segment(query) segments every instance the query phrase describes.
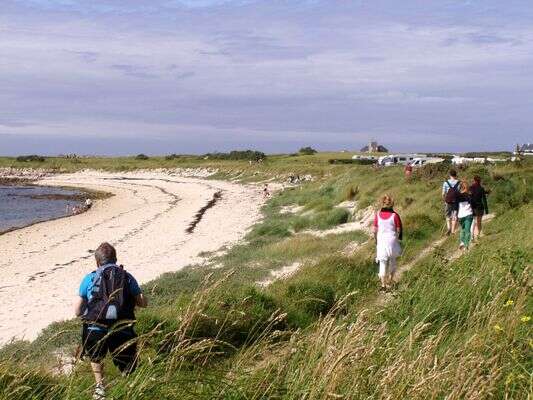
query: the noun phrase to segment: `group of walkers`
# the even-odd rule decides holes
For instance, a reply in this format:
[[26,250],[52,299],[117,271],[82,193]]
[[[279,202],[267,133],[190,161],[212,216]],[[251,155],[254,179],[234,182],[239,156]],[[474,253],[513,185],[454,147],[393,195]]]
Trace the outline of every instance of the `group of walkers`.
[[[481,178],[476,175],[470,184],[465,180],[459,180],[456,171],[451,169],[447,180],[442,184],[442,198],[446,220],[447,236],[453,235],[460,226],[459,245],[459,250],[467,250],[473,240],[477,240],[481,233],[483,215],[488,214],[487,192],[481,184]],[[402,251],[400,243],[403,235],[403,228],[400,216],[394,209],[394,199],[389,195],[384,195],[380,200],[380,209],[376,214],[374,220],[374,237],[376,241],[376,262],[380,265],[378,274],[381,285],[380,291],[387,291],[393,288],[395,284],[394,277],[396,271],[397,259]]]
[[445,204],[445,210],[447,229],[446,235],[453,235],[456,231],[459,224],[460,229],[459,242],[459,249],[468,249],[470,245],[471,241],[475,241],[481,233],[483,215],[488,214],[487,192],[481,184],[481,178],[477,175],[473,177],[473,181],[470,185],[466,180],[458,180],[456,171],[452,169],[449,173],[449,178],[443,183],[442,190],[442,198]]
[[[137,363],[136,335],[133,328],[136,307],[147,307],[147,301],[134,277],[117,264],[116,249],[108,243],[103,243],[95,250],[96,270],[86,275],[81,283],[75,307],[75,314],[83,319],[82,342],[82,355],[90,360],[96,383],[93,400],[105,400],[105,383],[102,363],[107,353],[111,353],[113,362],[123,374],[129,374],[135,370]],[[449,177],[442,185],[442,198],[446,217],[447,235],[453,235],[460,225],[459,245],[460,249],[468,249],[471,239],[480,237],[482,216],[488,213],[486,190],[482,187],[480,176],[474,176],[472,184],[464,180],[459,180],[455,170],[450,170]],[[384,195],[380,200],[380,209],[376,214],[374,220],[374,237],[376,241],[376,261],[379,265],[379,277],[382,291],[388,291],[396,285],[394,278],[397,266],[397,258],[401,255],[402,249],[400,243],[403,236],[403,227],[401,218],[394,208],[394,199],[389,195]],[[263,193],[266,198],[270,196],[268,185],[264,185]],[[85,206],[91,208],[92,203]]]

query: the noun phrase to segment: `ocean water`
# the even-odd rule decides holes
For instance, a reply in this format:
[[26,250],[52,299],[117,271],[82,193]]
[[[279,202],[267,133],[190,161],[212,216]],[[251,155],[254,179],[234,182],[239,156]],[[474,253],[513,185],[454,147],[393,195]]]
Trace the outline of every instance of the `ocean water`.
[[78,191],[52,187],[30,186],[0,186],[0,233],[15,228],[25,227],[34,223],[53,219],[67,215],[67,206],[71,207],[82,204],[79,200],[70,199],[61,197],[66,196],[80,195]]

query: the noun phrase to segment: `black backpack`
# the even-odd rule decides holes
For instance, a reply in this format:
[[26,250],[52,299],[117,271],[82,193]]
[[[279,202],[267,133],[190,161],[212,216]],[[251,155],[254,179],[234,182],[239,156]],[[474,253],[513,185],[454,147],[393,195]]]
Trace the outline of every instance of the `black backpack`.
[[445,202],[448,204],[456,204],[458,201],[458,196],[459,192],[458,189],[460,182],[458,182],[453,186],[451,185],[449,181],[445,182],[448,184],[449,188],[445,196]]
[[110,265],[97,270],[93,279],[90,299],[88,302],[86,311],[82,318],[85,321],[103,325],[110,326],[123,317],[123,311],[125,300],[127,295],[127,274],[122,266]]

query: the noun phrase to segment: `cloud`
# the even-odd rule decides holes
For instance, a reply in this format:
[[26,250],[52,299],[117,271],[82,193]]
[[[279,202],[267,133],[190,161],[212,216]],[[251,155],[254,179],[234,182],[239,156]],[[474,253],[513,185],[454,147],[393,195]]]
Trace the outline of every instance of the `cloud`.
[[[218,145],[256,144],[280,151],[290,151],[292,144],[309,141],[332,149],[336,141],[344,147],[356,147],[373,136],[402,146],[460,146],[466,135],[474,142],[506,147],[508,140],[523,141],[533,126],[530,110],[533,91],[533,78],[525,72],[533,67],[533,27],[524,24],[516,0],[505,8],[492,0],[459,6],[454,2],[398,2],[379,0],[375,2],[315,1],[274,1],[264,2],[216,1],[199,3],[164,0],[131,0],[126,8],[121,1],[18,1],[9,0],[0,19],[0,112],[10,124],[0,124],[0,134],[27,135],[62,135],[88,142],[86,138],[119,137],[122,141],[140,134],[197,148],[216,137]],[[16,125],[18,121],[32,121],[29,125]],[[421,21],[419,13],[429,16]]]
[[143,66],[134,65],[126,64],[115,64],[110,66],[111,69],[116,70],[122,72],[125,76],[137,78],[148,79],[153,79],[157,78],[157,75],[147,72],[149,67]]

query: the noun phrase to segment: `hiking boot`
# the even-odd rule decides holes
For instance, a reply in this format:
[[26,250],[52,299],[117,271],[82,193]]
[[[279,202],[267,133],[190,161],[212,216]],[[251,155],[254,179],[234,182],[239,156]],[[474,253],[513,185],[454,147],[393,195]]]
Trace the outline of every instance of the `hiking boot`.
[[106,399],[105,392],[105,388],[103,384],[101,383],[100,383],[96,385],[93,395],[93,400],[104,400]]

